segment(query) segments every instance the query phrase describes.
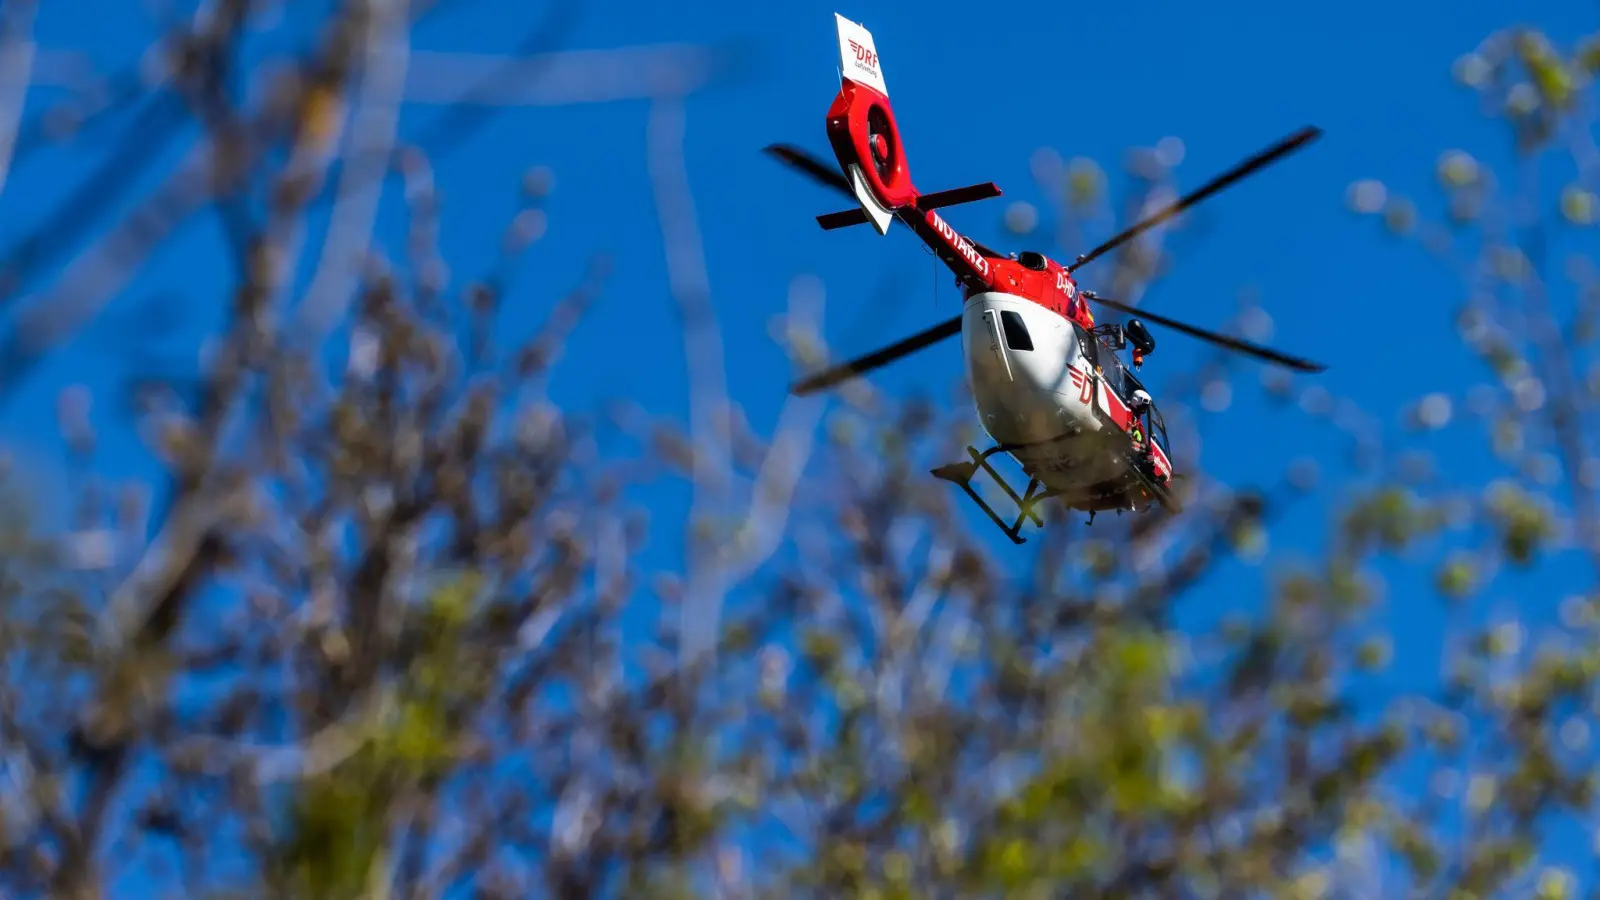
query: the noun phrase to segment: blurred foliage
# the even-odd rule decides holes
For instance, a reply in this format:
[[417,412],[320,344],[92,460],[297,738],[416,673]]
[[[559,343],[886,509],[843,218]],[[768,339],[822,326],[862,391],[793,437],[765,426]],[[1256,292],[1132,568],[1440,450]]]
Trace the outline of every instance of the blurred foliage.
[[[1188,512],[1176,517],[1054,516],[1028,552],[998,551],[956,494],[925,472],[957,455],[971,425],[967,397],[890,399],[863,382],[844,386],[827,413],[799,399],[762,435],[697,368],[688,427],[625,404],[593,417],[549,402],[562,343],[606,278],[598,260],[562,296],[514,282],[518,254],[545,234],[554,173],[530,169],[493,270],[459,285],[443,272],[427,148],[396,150],[408,220],[403,249],[374,247],[334,336],[307,341],[277,318],[278,279],[299,261],[296,229],[328,195],[329,148],[362,107],[352,75],[376,38],[378,6],[342,5],[292,77],[246,106],[221,89],[254,7],[227,1],[173,40],[177,89],[232,155],[211,186],[234,234],[239,282],[197,373],[135,378],[124,396],[62,396],[63,484],[34,462],[12,461],[0,521],[0,767],[0,887],[8,896],[628,897],[1573,897],[1594,881],[1593,850],[1565,832],[1592,831],[1600,708],[1600,533],[1591,427],[1600,272],[1591,246],[1600,176],[1592,109],[1600,36],[1568,47],[1523,27],[1494,34],[1456,63],[1455,76],[1512,135],[1511,149],[1449,147],[1436,162],[1439,197],[1402,197],[1378,177],[1352,183],[1346,201],[1392,239],[1416,243],[1461,280],[1456,328],[1482,383],[1424,386],[1396,424],[1281,372],[1259,376],[1265,407],[1325,429],[1314,459],[1262,465],[1255,485],[1219,485],[1189,458]],[[1184,144],[1170,137],[1111,166],[1041,148],[1030,159],[1038,197],[1006,207],[1004,227],[1078,249],[1175,191]],[[1236,360],[1218,354],[1157,388],[1176,446],[1186,455],[1249,389]],[[1136,300],[1207,225],[1199,210],[1102,261],[1107,294]],[[675,176],[672,105],[652,105],[651,175],[668,235],[693,233]],[[110,485],[101,471],[99,431],[133,423],[164,476]],[[698,249],[668,242],[688,347],[717,347],[717,323],[695,291]],[[823,354],[803,278],[773,335],[800,368]],[[686,484],[693,525],[640,505],[636,487]],[[549,314],[532,335],[513,340],[498,312],[518,291]],[[1285,517],[1308,509],[1327,525],[1301,557],[1278,545]],[[683,565],[662,571],[641,551],[688,534]],[[1246,296],[1233,327],[1255,336],[1272,320]],[[1400,606],[1441,628],[1391,634],[1389,612]],[[1225,615],[1184,603],[1226,589]]]
[[401,788],[427,786],[449,770],[456,719],[463,706],[480,698],[488,687],[466,652],[461,633],[471,615],[477,580],[469,576],[438,589],[426,599],[421,616],[417,653],[397,683],[390,708],[351,737],[361,745],[348,759],[303,782],[293,798],[280,864],[286,871],[288,892],[299,897],[350,897],[367,890],[384,844],[387,810]]

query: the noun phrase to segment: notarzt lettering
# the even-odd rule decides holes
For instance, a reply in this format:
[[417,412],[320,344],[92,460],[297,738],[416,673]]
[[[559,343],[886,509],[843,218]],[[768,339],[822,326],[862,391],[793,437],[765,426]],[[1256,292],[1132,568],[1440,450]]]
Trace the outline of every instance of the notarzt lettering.
[[956,232],[936,213],[931,213],[931,218],[937,232],[953,245],[965,260],[986,277],[989,273],[989,267],[987,261],[969,242]]

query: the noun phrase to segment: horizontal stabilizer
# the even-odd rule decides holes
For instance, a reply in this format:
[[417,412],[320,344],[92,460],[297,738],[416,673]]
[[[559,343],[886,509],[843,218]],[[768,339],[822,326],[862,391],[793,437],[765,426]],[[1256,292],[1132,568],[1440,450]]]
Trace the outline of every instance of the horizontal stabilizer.
[[917,205],[920,209],[932,209],[946,207],[1001,196],[1002,192],[994,182],[986,182],[922,195],[918,198]]
[[[1000,196],[1002,192],[994,182],[989,182],[921,195],[917,200],[917,209],[926,210],[941,208]],[[825,231],[867,223],[869,218],[863,209],[858,208],[818,216],[817,220]]]

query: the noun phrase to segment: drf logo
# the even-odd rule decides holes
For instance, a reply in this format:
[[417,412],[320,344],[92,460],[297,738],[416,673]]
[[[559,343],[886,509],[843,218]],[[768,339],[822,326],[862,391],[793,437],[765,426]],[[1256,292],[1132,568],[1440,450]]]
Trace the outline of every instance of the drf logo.
[[851,50],[855,53],[856,62],[864,64],[870,68],[875,68],[877,64],[877,54],[873,51],[853,40],[848,41]]
[[1068,368],[1074,387],[1079,391],[1078,402],[1088,405],[1092,397],[1094,383],[1081,371],[1073,366]]

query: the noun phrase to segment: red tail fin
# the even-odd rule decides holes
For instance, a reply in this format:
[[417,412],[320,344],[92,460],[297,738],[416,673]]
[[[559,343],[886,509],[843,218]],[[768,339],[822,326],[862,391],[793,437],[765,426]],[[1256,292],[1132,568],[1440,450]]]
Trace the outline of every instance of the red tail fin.
[[843,82],[827,116],[828,135],[836,155],[864,214],[881,234],[886,234],[896,209],[915,204],[918,195],[911,178],[887,92],[880,61],[871,35],[863,26],[836,14]]

